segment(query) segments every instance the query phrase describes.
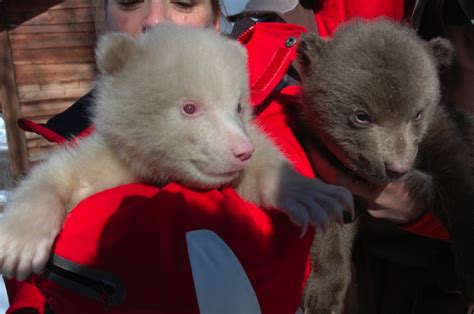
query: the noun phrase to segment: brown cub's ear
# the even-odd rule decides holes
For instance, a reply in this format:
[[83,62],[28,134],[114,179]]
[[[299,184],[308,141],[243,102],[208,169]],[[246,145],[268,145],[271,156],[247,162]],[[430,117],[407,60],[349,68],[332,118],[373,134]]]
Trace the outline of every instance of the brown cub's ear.
[[306,33],[301,35],[297,49],[298,69],[299,74],[303,76],[308,76],[311,72],[312,68],[317,60],[319,54],[324,46],[326,45],[327,41],[313,33]]
[[431,51],[435,59],[436,64],[439,69],[443,69],[450,66],[454,58],[454,48],[452,44],[446,39],[439,37],[432,39],[426,43],[427,48]]
[[122,69],[131,57],[134,51],[137,49],[135,39],[128,35],[119,33],[110,33],[100,37],[96,50],[96,60],[98,68],[102,74],[112,74]]

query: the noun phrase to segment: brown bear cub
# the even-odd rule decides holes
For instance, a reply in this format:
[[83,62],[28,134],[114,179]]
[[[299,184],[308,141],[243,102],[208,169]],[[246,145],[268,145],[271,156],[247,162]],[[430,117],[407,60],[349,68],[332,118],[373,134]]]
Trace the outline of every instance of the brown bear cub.
[[[324,146],[339,164],[361,179],[379,185],[399,180],[406,182],[411,192],[430,206],[442,223],[450,233],[461,289],[469,304],[474,304],[474,118],[444,107],[440,104],[441,88],[438,72],[449,65],[454,51],[447,40],[437,38],[426,42],[417,37],[414,31],[405,26],[381,19],[373,22],[356,21],[348,23],[337,30],[332,39],[325,40],[313,34],[303,34],[298,50],[299,72],[302,80],[303,90],[299,118],[302,122],[305,135],[304,141],[309,153]],[[350,279],[350,249],[354,226],[332,225],[326,234],[318,235],[313,248],[313,258],[318,270],[312,274],[306,288],[304,303],[306,313],[340,313],[346,289]]]

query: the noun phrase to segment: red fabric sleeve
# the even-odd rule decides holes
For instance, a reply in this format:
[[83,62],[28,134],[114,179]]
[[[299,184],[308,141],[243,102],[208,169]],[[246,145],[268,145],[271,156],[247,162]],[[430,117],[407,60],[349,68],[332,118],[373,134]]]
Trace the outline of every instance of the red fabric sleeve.
[[399,21],[403,18],[404,10],[404,0],[387,0],[383,1],[361,0],[328,0],[326,1],[318,1],[319,6],[318,9],[315,13],[315,18],[319,34],[324,37],[327,36],[331,36],[337,27],[342,23],[357,17],[362,18],[371,19],[383,16]]
[[248,54],[249,65],[249,82],[251,94],[251,102],[254,104],[259,104],[265,100],[269,94],[277,85],[285,74],[290,64],[296,58],[296,40],[302,33],[306,31],[303,27],[291,24],[281,23],[257,23],[243,33],[238,40],[246,46]]
[[15,280],[5,280],[5,285],[8,293],[10,306],[5,314],[12,314],[20,310],[31,309],[33,313],[43,314],[45,306],[45,298],[37,288],[37,287],[32,284],[28,282],[19,282]]
[[421,236],[443,241],[448,242],[450,241],[450,236],[446,229],[442,226],[438,218],[434,216],[433,210],[427,210],[423,215],[413,222],[400,227],[414,234]]

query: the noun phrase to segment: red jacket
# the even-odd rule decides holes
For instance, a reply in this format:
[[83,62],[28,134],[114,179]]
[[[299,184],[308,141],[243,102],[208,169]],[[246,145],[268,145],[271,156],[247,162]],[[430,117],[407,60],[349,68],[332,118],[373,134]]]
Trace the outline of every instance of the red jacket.
[[[82,289],[87,296],[71,287],[71,283],[60,283],[54,278],[54,272],[47,272],[46,276],[33,278],[34,285],[9,283],[11,306],[9,313],[27,307],[35,308],[41,314],[46,301],[57,313],[100,313],[105,311],[105,303],[109,303],[108,313],[194,313],[213,309],[222,312],[222,306],[250,311],[257,308],[264,313],[294,313],[299,306],[301,288],[308,273],[307,258],[314,230],[299,239],[299,230],[281,213],[266,212],[241,200],[232,189],[198,193],[172,183],[162,189],[137,183],[100,192],[81,202],[68,218],[55,246],[56,258],[74,268],[78,264],[84,267],[84,274],[112,283],[114,293],[107,293],[107,287],[95,293]],[[289,126],[291,117],[286,116],[283,107],[292,105],[299,92],[299,87],[291,86],[269,96],[284,74],[295,55],[295,46],[284,45],[291,36],[298,37],[304,29],[297,26],[286,24],[259,23],[241,38],[248,48],[251,92],[253,104],[263,103],[259,109],[258,122],[303,175],[313,176],[309,162]],[[446,240],[447,234],[430,212],[407,229],[419,234]],[[352,16],[325,16],[331,12],[323,10],[315,15],[318,25],[327,25],[326,34],[331,34],[335,24]],[[57,138],[53,131],[48,130],[48,137]],[[29,124],[34,130],[41,132],[40,127]],[[247,302],[237,302],[236,295]],[[377,15],[368,8],[369,16]],[[332,1],[339,6],[344,1]],[[337,14],[347,11],[334,10]],[[224,255],[226,263],[221,262]]]

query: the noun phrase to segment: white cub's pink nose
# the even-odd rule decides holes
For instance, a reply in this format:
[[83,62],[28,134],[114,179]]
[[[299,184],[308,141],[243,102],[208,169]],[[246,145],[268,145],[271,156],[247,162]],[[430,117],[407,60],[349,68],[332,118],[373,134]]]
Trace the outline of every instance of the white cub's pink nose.
[[242,140],[232,146],[232,152],[237,159],[242,162],[244,162],[250,159],[254,151],[254,147],[252,143],[250,141],[246,140]]

